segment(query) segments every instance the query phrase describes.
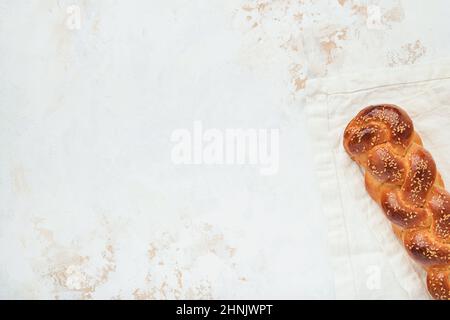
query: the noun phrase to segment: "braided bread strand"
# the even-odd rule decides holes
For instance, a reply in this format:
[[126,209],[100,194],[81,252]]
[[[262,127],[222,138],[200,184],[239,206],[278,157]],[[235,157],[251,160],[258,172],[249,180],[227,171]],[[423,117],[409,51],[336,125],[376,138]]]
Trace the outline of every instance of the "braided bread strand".
[[394,232],[403,243],[409,255],[427,271],[427,286],[430,294],[434,299],[450,300],[450,195],[445,189],[443,181],[437,170],[436,165],[430,153],[424,149],[421,139],[414,129],[412,121],[405,111],[394,105],[385,104],[366,107],[353,118],[345,130],[343,142],[345,149],[352,159],[365,169],[365,185],[369,194],[381,207],[393,226]]

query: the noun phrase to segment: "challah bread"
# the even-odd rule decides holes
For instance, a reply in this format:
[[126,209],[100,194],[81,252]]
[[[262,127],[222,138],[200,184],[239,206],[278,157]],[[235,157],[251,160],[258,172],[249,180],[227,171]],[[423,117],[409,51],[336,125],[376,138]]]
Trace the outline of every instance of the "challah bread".
[[343,142],[345,149],[352,159],[365,169],[365,185],[369,194],[381,207],[393,226],[395,233],[403,243],[409,255],[427,271],[427,286],[430,294],[434,299],[450,300],[450,195],[444,188],[444,184],[437,170],[436,165],[430,153],[424,149],[421,139],[414,129],[413,123],[405,111],[394,105],[385,104],[366,107],[353,118],[345,129]]

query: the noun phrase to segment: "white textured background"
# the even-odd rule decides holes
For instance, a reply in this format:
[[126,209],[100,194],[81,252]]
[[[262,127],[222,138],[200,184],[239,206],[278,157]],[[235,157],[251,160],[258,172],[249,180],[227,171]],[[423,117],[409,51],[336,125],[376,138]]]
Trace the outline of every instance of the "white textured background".
[[[369,69],[418,64],[450,55],[450,5],[445,0],[371,1],[342,0],[252,1],[225,0],[115,1],[0,0],[0,298],[92,298],[96,299],[207,298],[334,298],[333,274],[327,250],[326,221],[322,213],[313,171],[309,141],[304,127],[304,89],[309,79]],[[277,175],[263,176],[253,166],[175,166],[170,160],[170,135],[176,128],[190,128],[196,119],[213,128],[280,128],[280,169]],[[81,28],[72,30],[67,25],[69,5],[80,7]]]

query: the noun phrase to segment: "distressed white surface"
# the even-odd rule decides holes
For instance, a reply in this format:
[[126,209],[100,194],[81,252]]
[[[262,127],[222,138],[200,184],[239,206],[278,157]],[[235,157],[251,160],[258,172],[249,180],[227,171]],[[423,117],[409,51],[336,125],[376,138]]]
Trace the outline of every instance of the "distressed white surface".
[[[368,68],[415,64],[450,55],[448,16],[450,9],[446,1],[236,1],[25,1],[1,0],[0,5],[0,199],[0,298],[334,298],[333,273],[327,253],[326,220],[321,213],[310,153],[310,145],[304,128],[303,93],[308,78],[356,71]],[[212,128],[280,128],[280,169],[278,175],[262,176],[257,168],[249,166],[175,166],[170,160],[170,135],[176,128],[191,128],[195,119]],[[79,5],[81,16],[80,29],[67,28],[67,6]],[[367,23],[367,5],[378,7],[381,15],[375,27]]]

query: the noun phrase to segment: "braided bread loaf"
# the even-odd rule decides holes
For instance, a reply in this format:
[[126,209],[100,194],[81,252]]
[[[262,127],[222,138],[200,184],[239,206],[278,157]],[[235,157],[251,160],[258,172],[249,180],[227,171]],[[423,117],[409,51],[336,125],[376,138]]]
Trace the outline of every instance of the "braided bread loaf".
[[424,149],[419,135],[415,132],[412,121],[405,111],[394,105],[385,105],[368,106],[354,117],[345,130],[343,142],[345,149],[352,159],[365,169],[365,185],[369,194],[381,207],[393,226],[394,232],[403,243],[409,255],[427,270],[427,288],[434,299],[450,300],[450,195],[444,188],[444,184],[440,175],[437,171],[435,162],[429,152]]

